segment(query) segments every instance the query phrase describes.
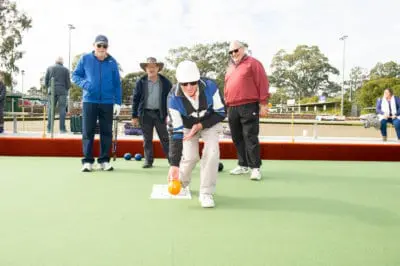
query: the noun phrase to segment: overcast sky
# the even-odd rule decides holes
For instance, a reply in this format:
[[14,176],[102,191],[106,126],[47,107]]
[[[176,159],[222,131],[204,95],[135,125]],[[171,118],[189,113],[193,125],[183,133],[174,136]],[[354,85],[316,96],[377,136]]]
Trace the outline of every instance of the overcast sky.
[[[346,42],[346,76],[351,67],[358,66],[370,69],[378,62],[395,61],[399,63],[400,49],[400,23],[399,16],[400,0],[382,0],[378,1],[366,0],[264,0],[250,1],[213,0],[63,0],[16,0],[18,8],[26,12],[33,20],[33,27],[24,36],[22,49],[27,53],[19,63],[20,68],[25,70],[24,91],[33,86],[39,86],[39,78],[49,65],[54,63],[55,58],[59,55],[64,57],[65,64],[68,68],[68,24],[73,24],[76,28],[72,33],[71,61],[75,54],[91,51],[94,39],[97,34],[104,34],[109,37],[110,45],[109,52],[118,60],[124,71],[122,75],[139,70],[139,63],[149,56],[154,56],[163,60],[170,48],[237,39],[247,41],[254,56],[262,62],[269,73],[271,59],[280,48],[291,52],[299,44],[319,46],[321,51],[329,58],[331,64],[342,72],[343,42],[338,39],[345,34],[349,36]],[[21,75],[15,77],[19,83],[17,86],[20,91]]]

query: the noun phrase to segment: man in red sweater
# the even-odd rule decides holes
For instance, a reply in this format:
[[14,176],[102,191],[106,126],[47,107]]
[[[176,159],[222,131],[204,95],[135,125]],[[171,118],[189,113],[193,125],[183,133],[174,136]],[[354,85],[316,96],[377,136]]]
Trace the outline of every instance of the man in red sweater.
[[262,64],[256,59],[246,54],[244,45],[238,41],[234,41],[230,44],[229,53],[232,58],[225,77],[224,97],[226,105],[228,109],[228,117],[231,134],[238,154],[238,166],[229,173],[236,175],[246,174],[251,171],[251,180],[261,180],[261,175],[260,168],[261,164],[260,151],[260,146],[258,137],[259,131],[259,116],[266,116],[268,111],[269,81],[265,70]]

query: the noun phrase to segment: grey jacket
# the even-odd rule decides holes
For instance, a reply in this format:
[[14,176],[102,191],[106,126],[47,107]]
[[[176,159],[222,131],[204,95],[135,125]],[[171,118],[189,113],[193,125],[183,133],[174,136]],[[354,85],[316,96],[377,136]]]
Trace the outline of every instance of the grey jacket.
[[45,78],[45,85],[47,89],[48,87],[48,93],[50,93],[50,86],[51,78],[54,77],[54,79],[55,91],[56,95],[67,95],[69,89],[71,85],[70,76],[69,70],[61,64],[56,64],[54,65],[49,67],[47,70]]

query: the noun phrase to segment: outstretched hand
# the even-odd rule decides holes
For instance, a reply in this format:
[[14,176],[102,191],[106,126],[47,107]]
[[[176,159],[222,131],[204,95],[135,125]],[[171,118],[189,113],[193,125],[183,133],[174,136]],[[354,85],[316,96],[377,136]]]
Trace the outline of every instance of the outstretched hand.
[[178,180],[179,178],[179,167],[175,166],[171,166],[169,170],[168,177],[168,182],[172,180]]
[[199,131],[203,128],[201,123],[196,123],[198,124],[194,124],[191,130],[188,134],[184,136],[183,141],[189,140]]

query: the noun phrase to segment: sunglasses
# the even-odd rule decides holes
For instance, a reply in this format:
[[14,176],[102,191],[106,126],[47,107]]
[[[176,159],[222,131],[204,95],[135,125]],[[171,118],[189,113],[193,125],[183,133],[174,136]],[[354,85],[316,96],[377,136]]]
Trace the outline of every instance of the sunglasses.
[[189,82],[179,83],[183,86],[188,86],[188,84],[192,85],[193,86],[197,85],[198,81],[192,81],[194,82]]
[[229,55],[232,55],[234,53],[238,53],[238,52],[240,48],[236,49],[231,51],[229,51]]
[[107,49],[108,47],[108,45],[106,44],[97,44],[96,47],[98,48],[102,48]]

